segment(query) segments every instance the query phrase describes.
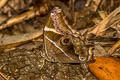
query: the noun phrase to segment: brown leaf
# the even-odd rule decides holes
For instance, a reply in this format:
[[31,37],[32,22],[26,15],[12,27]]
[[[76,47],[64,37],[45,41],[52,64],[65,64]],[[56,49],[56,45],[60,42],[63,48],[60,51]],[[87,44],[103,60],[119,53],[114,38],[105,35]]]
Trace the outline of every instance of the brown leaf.
[[3,49],[1,50],[6,49],[7,49],[15,47],[27,42],[39,37],[43,34],[43,29],[42,29],[39,31],[33,32],[24,34],[16,35],[11,36],[2,38],[0,38],[0,50]]

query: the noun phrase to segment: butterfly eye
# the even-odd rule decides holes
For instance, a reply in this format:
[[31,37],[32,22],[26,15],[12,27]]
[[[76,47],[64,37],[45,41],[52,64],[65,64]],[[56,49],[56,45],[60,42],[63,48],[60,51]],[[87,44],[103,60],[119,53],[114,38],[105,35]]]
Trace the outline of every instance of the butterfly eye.
[[62,37],[61,42],[62,45],[70,45],[71,43],[71,38],[69,37],[64,36],[66,37]]

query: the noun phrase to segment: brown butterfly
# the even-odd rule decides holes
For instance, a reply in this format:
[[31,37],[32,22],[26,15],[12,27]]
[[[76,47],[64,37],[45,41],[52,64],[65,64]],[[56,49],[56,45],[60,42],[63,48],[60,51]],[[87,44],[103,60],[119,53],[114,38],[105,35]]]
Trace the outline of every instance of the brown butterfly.
[[50,14],[50,16],[46,25],[44,28],[44,50],[47,57],[48,61],[54,62],[71,63],[78,63],[87,61],[88,59],[89,53],[88,55],[87,49],[88,48],[84,47],[84,42],[80,39],[79,34],[78,34],[75,32],[66,24],[64,19],[63,18],[63,14],[62,10],[58,7],[55,7]]

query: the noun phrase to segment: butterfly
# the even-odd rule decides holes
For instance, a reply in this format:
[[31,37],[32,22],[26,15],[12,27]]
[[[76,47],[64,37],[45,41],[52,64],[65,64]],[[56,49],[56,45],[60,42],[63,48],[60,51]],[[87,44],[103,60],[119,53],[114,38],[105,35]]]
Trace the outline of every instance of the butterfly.
[[48,19],[47,23],[44,28],[44,52],[46,56],[48,61],[54,62],[69,63],[78,63],[87,61],[87,60],[89,56],[88,52],[86,47],[84,47],[84,42],[80,39],[80,35],[73,31],[65,22],[64,17],[63,19],[64,15],[62,9],[58,8],[60,7],[56,7],[51,11],[50,16]]

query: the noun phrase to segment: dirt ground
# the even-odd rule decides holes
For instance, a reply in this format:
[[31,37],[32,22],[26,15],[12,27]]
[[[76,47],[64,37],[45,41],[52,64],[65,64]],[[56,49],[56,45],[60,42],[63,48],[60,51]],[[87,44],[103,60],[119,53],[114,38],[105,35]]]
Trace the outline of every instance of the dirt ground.
[[[43,53],[41,53],[41,44],[40,47],[31,49],[30,50],[24,49],[18,49],[8,52],[3,52],[5,53],[1,52],[0,55],[0,65],[1,67],[0,72],[1,72],[10,80],[97,80],[95,76],[92,75],[84,64],[68,64],[56,63],[52,63],[45,60],[43,56],[42,58]],[[1,76],[0,79],[0,80],[4,80]],[[34,46],[34,43],[33,44]]]

